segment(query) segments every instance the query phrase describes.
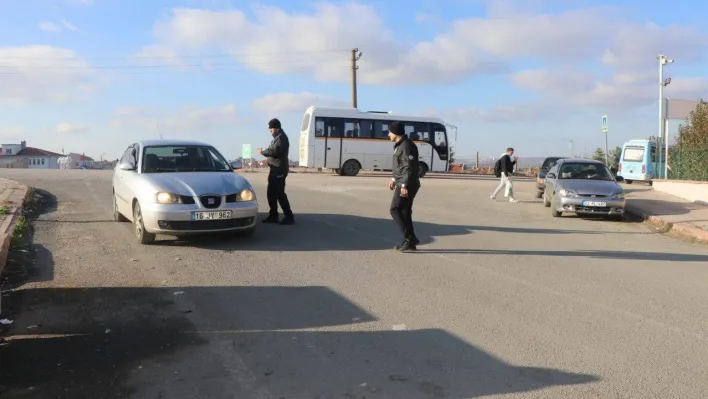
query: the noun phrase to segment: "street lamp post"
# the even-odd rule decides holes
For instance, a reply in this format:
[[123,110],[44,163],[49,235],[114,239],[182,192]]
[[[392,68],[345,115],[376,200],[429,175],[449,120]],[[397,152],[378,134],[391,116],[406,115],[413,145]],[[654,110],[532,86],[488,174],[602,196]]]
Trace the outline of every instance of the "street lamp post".
[[[665,123],[664,96],[664,87],[671,83],[671,78],[664,79],[663,69],[665,65],[674,63],[674,59],[668,59],[665,55],[661,54],[657,56],[659,63],[659,135],[660,139],[664,144],[666,148],[664,163],[664,180],[668,179],[668,131],[664,132],[665,128]],[[659,154],[662,148],[659,145]]]

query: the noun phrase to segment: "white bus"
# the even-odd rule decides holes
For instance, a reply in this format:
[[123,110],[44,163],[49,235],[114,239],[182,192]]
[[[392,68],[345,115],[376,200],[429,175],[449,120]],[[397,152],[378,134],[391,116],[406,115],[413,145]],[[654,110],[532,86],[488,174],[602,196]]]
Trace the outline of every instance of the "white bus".
[[310,168],[328,168],[343,176],[356,176],[361,169],[376,170],[392,170],[393,145],[388,138],[388,125],[395,121],[403,122],[407,136],[417,144],[419,153],[419,176],[423,177],[428,171],[443,172],[448,170],[449,149],[447,132],[444,122],[437,118],[395,115],[389,112],[362,111],[352,108],[319,107],[311,106],[306,110],[301,127],[299,147],[299,166]]

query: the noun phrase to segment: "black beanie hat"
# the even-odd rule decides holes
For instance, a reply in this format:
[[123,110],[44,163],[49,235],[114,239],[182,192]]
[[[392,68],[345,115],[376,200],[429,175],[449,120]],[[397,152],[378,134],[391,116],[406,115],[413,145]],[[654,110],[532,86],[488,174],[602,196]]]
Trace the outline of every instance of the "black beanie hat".
[[399,122],[398,121],[391,123],[389,126],[389,132],[390,132],[396,135],[401,136],[405,135],[405,131],[404,126]]
[[281,129],[281,125],[280,121],[276,118],[272,118],[268,123],[269,130],[270,128]]

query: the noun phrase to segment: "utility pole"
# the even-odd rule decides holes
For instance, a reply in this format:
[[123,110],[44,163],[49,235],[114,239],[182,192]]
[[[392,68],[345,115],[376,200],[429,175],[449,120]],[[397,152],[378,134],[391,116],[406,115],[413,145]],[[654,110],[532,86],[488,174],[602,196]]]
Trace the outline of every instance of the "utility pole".
[[[658,140],[661,140],[666,147],[666,157],[664,167],[664,179],[668,180],[668,130],[664,132],[665,122],[668,119],[666,111],[664,108],[664,94],[663,96],[664,87],[671,83],[671,78],[664,79],[664,75],[663,70],[665,65],[674,63],[674,59],[668,59],[665,55],[661,54],[656,57],[659,62],[659,129]],[[661,152],[661,148],[659,144],[658,146],[659,155]]]
[[357,98],[357,72],[358,68],[357,61],[361,58],[362,54],[357,47],[351,50],[351,69],[352,67],[351,76],[351,84],[352,104],[353,109],[358,107]]

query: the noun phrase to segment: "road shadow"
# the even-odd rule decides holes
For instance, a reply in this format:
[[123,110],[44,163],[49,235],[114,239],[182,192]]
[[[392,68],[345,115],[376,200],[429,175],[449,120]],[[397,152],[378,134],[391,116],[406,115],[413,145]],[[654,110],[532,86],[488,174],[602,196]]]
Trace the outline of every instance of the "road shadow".
[[665,216],[672,215],[684,215],[697,210],[705,210],[706,206],[696,203],[684,203],[653,199],[647,199],[631,198],[627,201],[630,206],[640,209],[644,213],[648,215],[658,215],[656,216],[665,215]]
[[52,253],[44,246],[40,244],[35,244],[30,241],[25,247],[13,249],[8,255],[8,259],[2,274],[7,280],[8,287],[3,286],[3,289],[18,287],[26,283],[35,282],[46,282],[54,280],[54,262]]
[[[8,300],[13,308],[23,309],[10,330],[10,344],[0,351],[0,384],[6,387],[3,398],[45,398],[49,397],[82,398],[202,398],[295,397],[312,398],[379,396],[389,398],[466,398],[531,391],[559,385],[583,384],[600,380],[595,376],[544,368],[517,366],[504,361],[442,330],[386,331],[352,331],[356,323],[376,321],[375,317],[327,287],[185,287],[129,288],[62,288],[28,289],[11,293]],[[283,331],[290,329],[319,328],[346,325],[346,331]]]
[[[174,246],[186,246],[207,249],[233,251],[343,251],[388,250],[392,248],[392,242],[401,241],[401,234],[391,219],[372,218],[354,215],[330,214],[296,214],[296,225],[287,226],[260,224],[260,220],[265,218],[266,214],[260,214],[257,230],[252,238],[235,237],[231,234],[213,234],[177,237],[169,236],[161,236],[153,245]],[[605,234],[601,232],[578,230],[521,228],[497,226],[475,226],[435,224],[424,222],[415,222],[415,231],[422,245],[434,242],[439,237],[468,235],[480,231],[492,231],[505,233],[554,235],[555,234]]]
[[418,251],[410,253],[425,254],[463,254],[486,255],[538,256],[563,257],[577,257],[601,259],[636,260],[668,262],[708,262],[708,255],[653,252],[619,251],[606,251],[596,250],[574,251],[551,251],[541,250],[537,251],[523,250],[498,250],[476,249],[431,249],[419,248]]
[[35,188],[35,200],[38,206],[37,205],[38,215],[50,214],[57,211],[58,203],[56,196],[48,191],[39,188]]

